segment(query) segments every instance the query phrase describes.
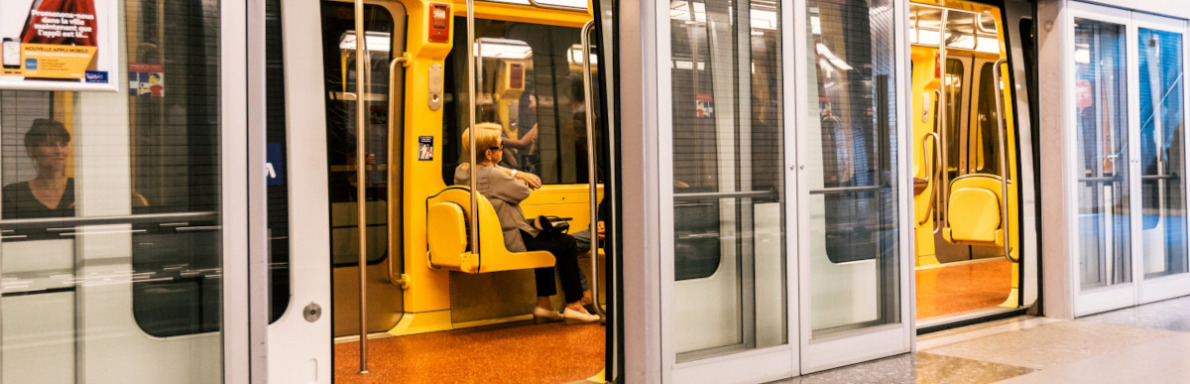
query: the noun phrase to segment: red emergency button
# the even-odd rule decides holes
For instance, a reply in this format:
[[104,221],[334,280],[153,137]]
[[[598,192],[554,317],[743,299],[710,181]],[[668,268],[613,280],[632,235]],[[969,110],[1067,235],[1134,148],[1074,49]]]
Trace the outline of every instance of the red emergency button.
[[436,43],[446,43],[449,39],[450,15],[450,6],[446,4],[434,3],[430,3],[428,30],[429,41]]

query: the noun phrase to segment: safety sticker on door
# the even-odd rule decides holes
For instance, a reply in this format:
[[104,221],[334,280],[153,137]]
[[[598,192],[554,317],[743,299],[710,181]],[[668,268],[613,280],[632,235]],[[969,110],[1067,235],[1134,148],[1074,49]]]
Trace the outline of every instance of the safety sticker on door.
[[433,141],[433,136],[419,136],[418,143],[419,146],[418,151],[418,161],[432,161],[434,156]]

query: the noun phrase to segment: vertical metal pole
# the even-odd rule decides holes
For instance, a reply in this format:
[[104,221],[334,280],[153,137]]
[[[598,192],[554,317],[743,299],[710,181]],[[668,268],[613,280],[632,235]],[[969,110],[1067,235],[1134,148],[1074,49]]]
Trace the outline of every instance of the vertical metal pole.
[[367,82],[367,74],[366,65],[369,59],[366,47],[366,32],[364,26],[364,5],[363,0],[355,0],[355,30],[356,44],[355,48],[356,94],[356,139],[357,213],[359,285],[360,365],[359,374],[369,374],[367,367],[367,268],[366,195],[366,172],[365,168],[367,155],[365,146],[366,126],[368,124],[365,86]]
[[594,307],[599,315],[606,315],[599,303],[599,287],[598,268],[599,264],[597,226],[598,216],[596,166],[596,150],[594,134],[593,113],[593,98],[591,82],[591,60],[589,35],[593,28],[595,22],[593,18],[583,26],[581,32],[581,39],[583,58],[583,72],[585,119],[587,136],[587,144],[590,218],[589,222],[592,269],[591,287]]
[[938,132],[941,136],[942,142],[940,147],[942,151],[939,162],[941,183],[935,187],[940,189],[937,204],[937,210],[939,214],[939,225],[935,227],[936,231],[949,227],[948,221],[949,175],[949,138],[946,125],[946,117],[949,109],[946,103],[948,98],[947,75],[947,40],[946,35],[948,14],[948,10],[943,9],[939,33],[939,43],[940,61],[937,65],[941,66],[940,72],[942,77],[940,84],[938,116]]
[[466,4],[467,10],[467,51],[468,83],[469,121],[470,161],[470,176],[469,180],[470,196],[470,238],[471,250],[476,259],[473,265],[481,265],[481,253],[479,244],[477,187],[477,170],[478,166],[477,157],[476,137],[477,133],[476,126],[476,60],[474,26],[474,0],[467,0]]
[[995,62],[993,66],[994,92],[996,104],[999,144],[1001,187],[1001,228],[1003,233],[1004,251],[1005,258],[1015,263],[1020,261],[1012,257],[1010,239],[1010,221],[1008,215],[1008,207],[1009,197],[1008,192],[1009,170],[1007,158],[1007,145],[1004,121],[1005,119],[1002,99],[1003,95],[1000,71],[1001,66],[1007,62],[1002,58]]

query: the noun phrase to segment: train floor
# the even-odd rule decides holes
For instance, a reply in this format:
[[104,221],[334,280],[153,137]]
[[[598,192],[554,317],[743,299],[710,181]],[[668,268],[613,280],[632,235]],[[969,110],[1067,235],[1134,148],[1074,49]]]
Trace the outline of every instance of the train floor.
[[1082,383],[1096,384],[1119,383],[1190,383],[1190,300],[1189,296],[1071,320],[1064,320],[1024,316],[973,325],[919,336],[917,340],[917,352],[905,354],[776,382],[780,384],[861,383],[899,384],[966,383],[974,384],[1000,382],[1019,384]]
[[335,384],[374,383],[444,384],[457,383],[536,383],[549,384],[581,381],[599,373],[604,368],[605,346],[605,327],[598,324],[569,326],[559,323],[540,324],[518,323],[507,325],[368,340],[368,360],[369,374],[359,375],[359,341],[334,344],[335,364]]
[[1002,304],[1010,295],[1012,287],[1012,263],[1002,258],[994,258],[939,265],[916,270],[916,290],[917,318],[922,319],[965,312],[992,307]]

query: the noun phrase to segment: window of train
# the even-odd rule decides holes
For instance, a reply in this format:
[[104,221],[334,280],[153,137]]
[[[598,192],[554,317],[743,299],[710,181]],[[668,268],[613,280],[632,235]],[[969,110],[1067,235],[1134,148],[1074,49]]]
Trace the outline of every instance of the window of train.
[[963,132],[963,109],[966,104],[964,97],[964,91],[967,84],[967,71],[963,62],[956,59],[947,59],[946,76],[944,87],[946,94],[945,122],[946,126],[946,138],[943,144],[947,146],[947,160],[944,164],[951,180],[959,175],[962,153],[961,136]]
[[787,343],[786,292],[785,214],[784,141],[782,72],[780,3],[775,1],[671,1],[669,10],[672,88],[668,96],[672,101],[672,127],[672,147],[666,149],[672,153],[673,201],[674,312],[698,316],[677,316],[675,322],[677,362],[684,362]]
[[[357,158],[356,103],[361,98],[356,94],[355,45],[358,41],[354,32],[354,5],[347,2],[324,2],[322,7],[324,67],[326,83],[326,114],[329,193],[331,204],[332,263],[336,266],[356,265],[358,261],[357,190],[359,184],[356,171]],[[370,56],[368,63],[369,77],[362,99],[367,103],[366,157],[365,204],[368,239],[366,254],[367,263],[376,264],[386,259],[388,246],[388,165],[389,118],[401,119],[389,115],[389,64],[393,56],[394,42],[401,48],[404,43],[403,29],[397,29],[392,13],[387,8],[377,5],[366,5],[364,11],[365,44]]]
[[[897,174],[897,150],[902,147],[896,127],[896,53],[894,2],[889,0],[855,1],[808,0],[809,44],[816,54],[809,58],[809,74],[806,84],[811,102],[807,171],[809,175],[811,248],[810,260],[811,319],[812,337],[816,339],[838,333],[900,321],[898,265],[899,254],[898,193],[901,184]],[[963,84],[952,76],[962,70],[948,61],[947,79],[950,90],[958,90]]]
[[[476,61],[477,70],[481,71],[476,87],[477,123],[497,123],[503,131],[506,150],[502,166],[538,174],[545,184],[566,184],[587,183],[587,147],[580,28],[574,28],[492,20],[475,20],[475,33],[480,59]],[[443,181],[452,186],[456,165],[470,161],[459,142],[468,122],[466,24],[466,18],[455,18],[455,43],[445,63],[445,83],[443,137]],[[592,58],[592,71],[598,71],[598,60]],[[596,143],[603,143],[600,130],[596,130]],[[600,101],[599,88],[595,87],[595,102]],[[601,164],[607,160],[601,157],[596,161]],[[596,151],[602,157],[606,151]]]
[[976,106],[977,110],[975,120],[976,126],[972,131],[974,138],[968,141],[972,147],[968,150],[969,156],[969,162],[976,173],[999,174],[999,157],[998,134],[1000,114],[996,107],[995,101],[996,94],[992,63],[986,63],[981,66],[978,79],[979,83]]
[[151,376],[157,382],[217,382],[222,379],[221,315],[222,299],[221,210],[220,41],[220,8],[217,2],[125,0],[116,9],[97,7],[93,11],[120,21],[119,34],[110,41],[119,45],[100,52],[120,56],[119,92],[0,91],[0,181],[3,185],[0,218],[0,254],[3,258],[2,381],[7,382],[123,382]]

